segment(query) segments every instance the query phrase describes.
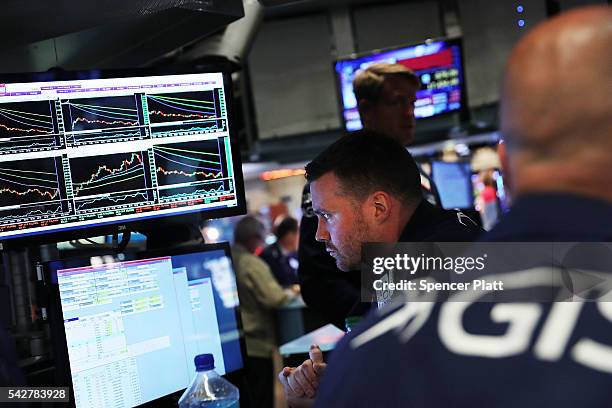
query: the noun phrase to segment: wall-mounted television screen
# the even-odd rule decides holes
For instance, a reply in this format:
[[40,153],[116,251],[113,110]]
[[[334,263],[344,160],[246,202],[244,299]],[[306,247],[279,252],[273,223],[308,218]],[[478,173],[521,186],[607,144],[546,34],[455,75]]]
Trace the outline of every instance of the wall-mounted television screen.
[[355,131],[362,128],[356,100],[353,90],[352,82],[357,71],[375,63],[396,63],[404,65],[414,71],[419,78],[421,86],[417,93],[417,100],[415,104],[415,115],[417,119],[431,117],[447,113],[458,112],[464,115],[467,111],[467,106],[462,59],[462,48],[460,39],[448,39],[444,40],[432,40],[419,44],[390,49],[373,51],[363,54],[353,55],[338,59],[335,63],[335,70],[341,101],[341,110],[344,126],[347,131]]
[[37,234],[104,226],[162,216],[167,216],[196,211],[206,211],[212,217],[236,215],[244,212],[244,195],[240,161],[230,112],[231,86],[229,75],[221,72],[179,73],[168,75],[152,75],[148,73],[91,71],[87,72],[64,72],[0,78],[0,240]]

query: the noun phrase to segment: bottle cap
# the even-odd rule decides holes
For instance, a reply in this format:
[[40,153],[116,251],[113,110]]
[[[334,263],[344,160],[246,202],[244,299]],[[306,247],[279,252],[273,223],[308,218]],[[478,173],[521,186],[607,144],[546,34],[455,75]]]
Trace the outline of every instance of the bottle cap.
[[347,332],[350,332],[362,319],[362,317],[360,316],[350,316],[345,319],[345,326],[347,330]]
[[213,354],[199,354],[201,355],[197,355],[194,359],[194,362],[196,367],[196,371],[206,371],[211,370],[215,368],[214,362],[214,358]]

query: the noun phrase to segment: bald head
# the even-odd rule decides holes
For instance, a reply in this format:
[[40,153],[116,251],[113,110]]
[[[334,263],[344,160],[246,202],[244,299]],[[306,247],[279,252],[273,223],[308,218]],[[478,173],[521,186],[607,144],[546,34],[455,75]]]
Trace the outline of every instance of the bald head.
[[512,174],[514,193],[518,195],[536,191],[558,191],[597,196],[612,202],[612,193],[606,186],[612,185],[612,173],[609,166],[612,161],[612,62],[612,8],[604,6],[577,9],[558,16],[536,27],[519,42],[512,52],[507,65],[502,89],[501,120],[502,131],[508,145],[510,170]]

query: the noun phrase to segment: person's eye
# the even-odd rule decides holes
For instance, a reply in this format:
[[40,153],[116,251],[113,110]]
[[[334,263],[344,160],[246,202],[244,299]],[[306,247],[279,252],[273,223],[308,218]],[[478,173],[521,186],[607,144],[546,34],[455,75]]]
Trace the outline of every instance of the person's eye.
[[321,216],[325,221],[329,221],[331,219],[331,215],[328,213],[322,213]]

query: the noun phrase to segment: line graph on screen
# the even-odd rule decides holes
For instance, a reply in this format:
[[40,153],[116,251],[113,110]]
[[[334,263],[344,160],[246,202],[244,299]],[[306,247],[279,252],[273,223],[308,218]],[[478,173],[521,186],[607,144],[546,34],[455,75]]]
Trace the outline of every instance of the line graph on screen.
[[22,221],[39,217],[52,218],[67,212],[66,197],[61,174],[61,159],[56,157],[50,158],[0,162],[0,224]]
[[148,190],[150,186],[146,176],[146,155],[141,152],[129,152],[98,156],[93,161],[91,157],[71,158],[70,163],[73,194],[77,211],[96,210],[102,208],[140,204],[149,201]]
[[57,127],[54,120],[52,101],[33,101],[29,102],[5,103],[0,104],[0,154],[9,154],[14,153],[56,149],[62,147],[62,140],[61,136],[57,131]]
[[226,124],[225,109],[219,106],[223,99],[223,91],[218,89],[202,91],[165,94],[147,94],[147,113],[154,137],[161,137],[226,131]]
[[69,143],[74,146],[137,140],[142,139],[146,137],[141,121],[138,109],[138,99],[135,95],[123,96],[77,99],[70,99],[62,102],[62,107],[65,129],[69,137]]
[[217,196],[233,191],[227,172],[227,166],[223,149],[217,138],[203,141],[160,145],[154,146],[155,168],[158,186],[160,193],[160,200],[182,200],[192,198]]

